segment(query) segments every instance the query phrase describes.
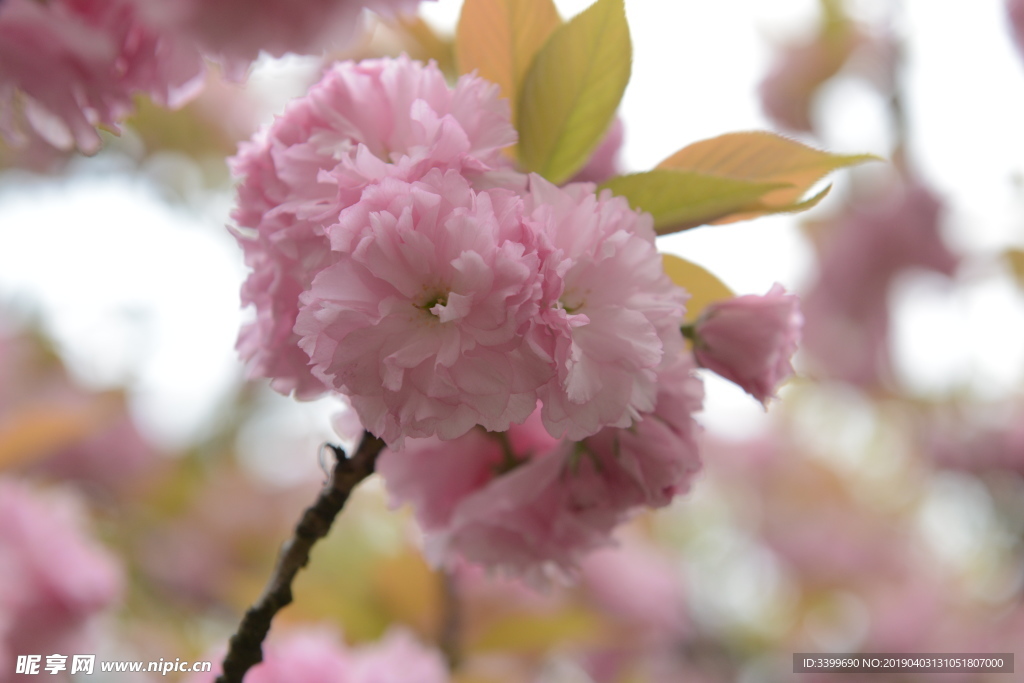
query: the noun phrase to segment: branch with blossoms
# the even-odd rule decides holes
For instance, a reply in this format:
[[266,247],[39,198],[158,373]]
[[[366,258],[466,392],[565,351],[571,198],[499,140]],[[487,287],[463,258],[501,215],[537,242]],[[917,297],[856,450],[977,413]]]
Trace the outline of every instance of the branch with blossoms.
[[[550,0],[466,0],[453,46],[460,78],[451,85],[437,65],[401,57],[338,63],[230,160],[240,186],[233,216],[249,273],[241,297],[257,314],[241,331],[237,345],[252,377],[268,378],[274,390],[305,400],[331,394],[348,402],[366,434],[353,459],[339,459],[329,483],[287,544],[265,594],[245,616],[224,663],[223,681],[237,681],[261,658],[261,645],[276,612],[291,601],[291,582],[357,483],[377,469],[396,503],[410,502],[425,533],[425,554],[439,568],[464,560],[537,581],[574,575],[582,556],[611,542],[612,530],[639,509],[663,507],[688,489],[700,465],[695,418],[705,395],[697,365],[713,369],[766,403],[789,373],[801,323],[796,299],[775,287],[765,297],[735,296],[699,266],[659,254],[656,237],[693,228],[812,208],[829,192],[808,193],[828,173],[871,159],[866,155],[834,155],[770,133],[733,133],[688,145],[646,172],[618,175],[609,159],[622,133],[615,116],[631,74],[632,48],[623,0],[601,0],[564,22]],[[239,28],[209,19],[215,3],[192,3],[156,28],[143,0],[125,5],[119,19],[69,3],[10,0],[0,6],[0,39],[5,13],[21,13],[44,34],[49,11],[111,33],[110,63],[72,52],[55,57],[103,84],[69,103],[27,76],[14,84],[28,106],[21,128],[91,152],[100,142],[92,123],[113,125],[139,90],[168,105],[194,82],[199,54],[217,59],[231,72],[251,61],[259,47],[288,50],[274,38],[291,28],[315,45],[322,23],[304,11],[282,13],[298,23],[271,32],[257,22]],[[150,68],[178,40],[185,40],[182,62]],[[351,10],[390,7],[382,1],[331,4]],[[52,126],[33,126],[35,105],[47,110]],[[120,53],[140,45],[138,64]],[[103,80],[116,64],[123,72],[121,80]],[[115,25],[132,33],[135,43],[112,30]]]

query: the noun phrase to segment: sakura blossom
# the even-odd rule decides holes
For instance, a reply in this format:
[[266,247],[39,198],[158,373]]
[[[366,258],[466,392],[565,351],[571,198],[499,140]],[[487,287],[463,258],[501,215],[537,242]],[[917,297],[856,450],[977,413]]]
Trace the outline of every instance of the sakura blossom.
[[16,479],[0,479],[0,570],[5,578],[0,588],[0,659],[5,650],[12,655],[36,652],[70,651],[88,644],[88,628],[93,618],[112,606],[121,594],[123,578],[118,560],[87,533],[81,502],[68,491],[42,491]]
[[520,215],[518,199],[512,192],[499,190],[475,192],[458,171],[435,169],[414,184],[390,178],[366,190],[360,202],[342,214],[339,224],[330,228],[331,243],[351,245],[351,252],[338,252],[337,262],[320,272],[300,299],[302,305],[295,327],[318,379],[348,397],[366,428],[389,443],[400,443],[403,436],[456,438],[478,424],[492,431],[503,431],[527,418],[537,404],[536,388],[549,378],[550,369],[524,341],[523,333],[538,313],[541,285],[536,239]]
[[154,5],[151,11],[166,23],[172,23],[182,32],[189,35],[203,53],[224,63],[231,72],[240,73],[263,52],[279,58],[287,53],[316,54],[328,48],[346,49],[356,42],[366,26],[365,17],[366,9],[388,17],[415,12],[420,0],[305,0],[298,2],[283,0],[262,0],[255,2],[244,0],[188,0],[169,7]]
[[946,246],[942,236],[942,219],[945,209],[941,198],[918,181],[909,179],[882,195],[870,209],[856,209],[838,218],[822,238],[820,276],[810,292],[804,297],[803,307],[806,317],[804,347],[817,366],[830,376],[865,386],[877,384],[890,375],[888,344],[889,324],[888,292],[899,274],[914,269],[930,270],[948,276],[954,273],[960,259]]
[[625,198],[612,196],[607,189],[597,196],[594,185],[582,183],[559,188],[532,174],[526,204],[531,219],[553,246],[544,263],[544,301],[530,341],[555,365],[555,376],[539,389],[545,426],[555,436],[578,440],[595,433],[604,426],[627,427],[655,406],[657,372],[682,348],[681,323],[688,294],[670,281],[663,271],[650,215],[631,209]]
[[[315,683],[448,683],[450,677],[441,655],[437,651],[422,645],[409,631],[399,628],[390,629],[378,642],[368,646],[346,647],[336,631],[327,627],[313,628],[308,627],[268,641],[263,662],[252,668],[245,680],[255,683],[283,683],[299,680]],[[212,683],[218,672],[210,672],[191,677],[188,683]]]
[[241,147],[231,166],[240,180],[234,219],[244,231],[237,236],[252,272],[242,289],[243,303],[255,306],[257,318],[242,329],[237,346],[252,376],[270,377],[273,389],[303,399],[314,398],[328,390],[309,370],[309,359],[298,345],[299,337],[293,331],[299,308],[299,295],[310,287],[314,277],[336,258],[325,229],[337,222],[342,211],[356,203],[367,185],[390,177],[416,181],[432,168],[463,170],[481,175],[505,165],[499,150],[515,141],[506,101],[499,99],[497,86],[467,75],[449,89],[439,68],[404,58],[337,63],[304,98],[294,101],[274,123]]
[[102,143],[95,126],[117,127],[118,122],[134,109],[133,97],[143,93],[162,106],[178,106],[199,90],[204,70],[202,58],[187,42],[145,21],[139,3],[128,0],[101,2],[6,0],[0,6],[0,135],[16,145],[38,136],[57,148],[77,148],[86,153],[95,153]]
[[774,395],[779,384],[793,372],[791,358],[799,342],[803,320],[797,297],[786,293],[781,285],[775,284],[765,296],[748,295],[710,304],[694,325],[694,354],[699,364],[734,382],[764,404]]
[[692,415],[702,407],[703,387],[690,357],[681,354],[660,376],[655,410],[629,429],[608,427],[582,442],[555,439],[545,430],[540,409],[521,425],[512,425],[504,435],[474,430],[457,440],[411,439],[401,451],[385,450],[378,468],[390,492],[393,504],[411,503],[425,535],[427,557],[438,565],[456,566],[462,559],[494,570],[540,582],[576,573],[581,560],[592,550],[611,544],[611,532],[633,512],[643,507],[662,507],[687,490],[700,467],[696,438],[700,429]]

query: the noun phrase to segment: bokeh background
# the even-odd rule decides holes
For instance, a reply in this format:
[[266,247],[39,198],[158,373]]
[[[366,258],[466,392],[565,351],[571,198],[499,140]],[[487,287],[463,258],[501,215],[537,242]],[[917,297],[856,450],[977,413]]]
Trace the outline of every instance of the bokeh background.
[[[363,486],[296,586],[296,600],[275,625],[275,639],[314,625],[355,646],[404,627],[424,643],[457,648],[461,683],[831,680],[790,673],[792,652],[1024,652],[1024,300],[1024,67],[1003,2],[936,0],[721,0],[717,2],[625,0],[634,43],[633,77],[622,104],[622,170],[645,170],[688,143],[734,130],[773,129],[834,152],[871,152],[889,160],[835,175],[831,193],[812,213],[692,230],[662,239],[660,247],[707,267],[739,294],[766,292],[776,280],[803,296],[807,323],[797,374],[767,411],[733,386],[708,374],[703,472],[688,497],[623,529],[618,546],[591,558],[576,585],[536,590],[465,567],[445,578],[424,564],[408,511],[389,511],[385,491],[374,479]],[[0,586],[0,660],[43,642],[60,650],[86,641],[104,659],[213,658],[269,574],[276,550],[324,477],[317,455],[338,406],[329,400],[299,404],[245,378],[232,346],[243,319],[237,293],[246,270],[228,226],[233,189],[224,159],[261,124],[316,80],[323,58],[261,58],[244,85],[216,79],[185,109],[170,113],[144,101],[118,138],[106,133],[104,150],[90,158],[48,150],[0,149],[0,546],[30,548],[53,575],[32,615],[17,613]],[[379,25],[364,43],[341,57],[399,53],[445,61],[460,2],[442,0],[422,5],[423,24]],[[1003,681],[1006,675],[962,674],[946,680]],[[557,1],[565,18],[589,3]],[[928,675],[892,675],[869,680],[925,680]],[[60,554],[39,538],[66,538]]]

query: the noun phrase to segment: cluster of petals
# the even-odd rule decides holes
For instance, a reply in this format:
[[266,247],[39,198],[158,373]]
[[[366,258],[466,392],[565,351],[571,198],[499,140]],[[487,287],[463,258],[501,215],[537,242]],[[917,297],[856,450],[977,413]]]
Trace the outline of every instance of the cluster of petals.
[[90,619],[112,605],[122,591],[122,574],[116,559],[86,533],[82,510],[77,499],[62,491],[39,491],[19,480],[3,479],[0,483],[0,576],[0,661],[6,656],[33,653],[68,652],[82,646]]
[[540,298],[540,257],[530,244],[535,241],[521,217],[518,196],[507,190],[474,191],[460,172],[435,169],[414,184],[389,178],[365,190],[359,203],[346,210],[329,234],[338,260],[318,274],[300,300],[303,304],[295,327],[317,377],[350,400],[366,428],[392,444],[405,436],[456,438],[478,425],[497,432],[526,419],[536,404],[536,386],[546,378],[547,366],[524,344],[523,333],[537,316]]
[[[447,668],[440,653],[421,644],[405,629],[392,629],[376,643],[349,649],[345,647],[332,629],[302,629],[280,639],[271,638],[265,647],[263,661],[251,669],[245,680],[251,683],[290,683],[294,681],[309,683],[447,683],[450,679]],[[212,683],[218,672],[210,672],[188,678],[189,683]]]
[[450,88],[436,64],[425,65],[402,57],[335,64],[307,95],[291,103],[285,112],[251,142],[244,143],[232,163],[234,173],[241,178],[234,219],[244,231],[238,237],[251,273],[242,290],[243,303],[255,306],[257,318],[242,329],[237,346],[247,363],[250,376],[271,378],[275,390],[303,399],[314,398],[328,390],[314,374],[293,330],[298,315],[300,294],[309,289],[314,277],[337,258],[326,232],[345,210],[358,202],[365,188],[385,179],[416,181],[435,168],[481,179],[504,166],[500,150],[515,141],[507,101],[499,99],[497,86],[467,75]]
[[627,429],[609,427],[582,441],[557,440],[546,431],[539,409],[523,425],[514,425],[503,435],[474,430],[459,439],[443,442],[436,438],[407,441],[403,450],[387,449],[377,464],[395,504],[410,503],[425,533],[426,555],[437,564],[453,565],[461,560],[535,581],[574,573],[586,554],[610,544],[612,531],[637,508],[666,506],[675,495],[685,492],[700,466],[696,440],[700,429],[692,415],[702,406],[703,388],[690,357],[678,354],[661,375],[654,411]]
[[77,148],[86,154],[98,151],[101,141],[96,126],[114,127],[134,109],[134,98],[143,94],[162,106],[178,107],[200,90],[205,72],[204,57],[221,62],[229,73],[240,77],[262,50],[278,57],[288,52],[314,54],[328,46],[348,43],[358,35],[365,9],[388,15],[413,11],[420,0],[259,0],[186,0],[179,2],[152,0],[6,0],[0,3],[0,137],[18,146],[41,140],[61,149]]
[[530,335],[530,343],[553,364],[554,376],[537,391],[543,406],[544,424],[552,435],[577,440],[590,436],[605,426],[626,427],[654,408],[657,374],[682,347],[681,324],[688,295],[665,275],[656,247],[652,216],[632,210],[624,197],[613,197],[608,189],[596,195],[594,185],[578,182],[560,189],[533,174],[525,201],[529,217],[551,247],[543,266],[544,291],[539,321]]
[[240,153],[232,163],[241,180],[235,217],[251,274],[243,288],[243,302],[256,306],[256,318],[241,331],[238,347],[252,375],[270,377],[274,389],[308,399],[330,391],[347,397],[367,429],[395,446],[405,438],[457,438],[478,425],[495,432],[526,420],[540,399],[545,427],[557,438],[583,439],[608,426],[625,428],[654,408],[657,374],[683,344],[679,330],[687,294],[663,273],[650,216],[631,209],[626,200],[582,182],[559,188],[538,177],[514,173],[500,150],[516,140],[508,109],[494,85],[468,75],[450,88],[437,67],[402,58],[340,63]]
[[765,296],[747,295],[713,303],[704,311],[695,326],[694,354],[698,363],[740,386],[764,404],[773,397],[779,384],[793,372],[791,359],[799,343],[803,322],[798,299],[795,295],[787,294],[781,285],[775,284]]

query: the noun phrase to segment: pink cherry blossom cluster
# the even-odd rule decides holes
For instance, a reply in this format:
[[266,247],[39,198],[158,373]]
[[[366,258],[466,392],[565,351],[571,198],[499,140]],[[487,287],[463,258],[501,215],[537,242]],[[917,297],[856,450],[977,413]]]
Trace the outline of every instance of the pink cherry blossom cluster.
[[506,105],[492,84],[467,75],[450,89],[437,67],[402,58],[337,64],[309,94],[296,102],[233,161],[242,180],[235,218],[244,231],[238,237],[253,271],[243,289],[243,300],[255,305],[257,318],[242,331],[238,346],[254,374],[271,377],[274,388],[306,399],[330,391],[347,396],[367,429],[397,447],[405,437],[455,439],[478,425],[498,433],[525,421],[541,401],[544,426],[555,436],[582,440],[607,426],[627,427],[654,408],[658,375],[683,350],[680,329],[686,294],[663,273],[650,217],[632,210],[624,199],[596,193],[590,183],[556,187],[539,177],[515,173],[500,151],[516,140]]
[[[329,629],[308,629],[295,632],[280,640],[271,639],[266,648],[263,661],[252,669],[245,680],[251,683],[290,683],[295,680],[310,683],[440,683],[447,683],[450,679],[447,667],[438,651],[423,646],[406,630],[392,629],[380,640],[372,645],[347,649],[340,643],[336,633]],[[212,683],[217,675],[216,671],[188,678],[188,683]]]
[[364,8],[385,14],[413,11],[420,0],[191,0],[170,3],[159,0],[5,0],[0,3],[0,137],[17,146],[40,140],[63,149],[75,147],[88,154],[98,150],[101,142],[95,126],[116,127],[134,108],[134,98],[141,94],[164,106],[178,106],[197,93],[202,84],[205,57],[220,61],[231,74],[241,75],[262,50],[279,57],[287,52],[313,53],[356,37]]
[[112,605],[122,590],[122,574],[117,560],[84,532],[83,515],[78,500],[65,491],[38,491],[15,479],[1,479],[0,484],[0,588],[0,667],[9,672],[14,670],[14,656],[22,654],[76,651],[84,646],[90,619]]
[[[438,564],[462,558],[517,574],[571,573],[584,553],[607,543],[612,529],[637,508],[664,506],[687,488],[699,464],[693,415],[702,405],[703,387],[681,331],[687,293],[665,275],[650,215],[633,210],[625,199],[578,181],[559,188],[538,176],[519,173],[502,150],[516,140],[506,101],[498,98],[498,87],[469,74],[450,87],[437,67],[402,58],[336,63],[314,87],[242,148],[231,164],[239,178],[236,234],[251,270],[241,295],[256,311],[237,344],[252,376],[269,377],[275,390],[304,400],[331,393],[347,400],[364,428],[389,444],[378,464],[396,503],[411,502],[426,533],[428,552]],[[739,382],[764,402],[789,371],[800,323],[795,298],[775,289],[766,297],[745,297],[719,305],[698,328],[708,365]]]

